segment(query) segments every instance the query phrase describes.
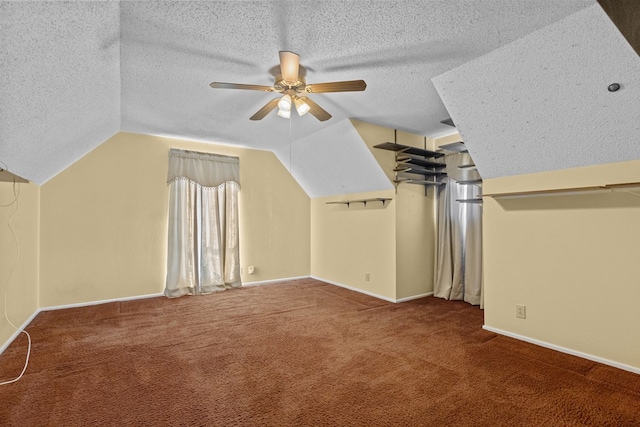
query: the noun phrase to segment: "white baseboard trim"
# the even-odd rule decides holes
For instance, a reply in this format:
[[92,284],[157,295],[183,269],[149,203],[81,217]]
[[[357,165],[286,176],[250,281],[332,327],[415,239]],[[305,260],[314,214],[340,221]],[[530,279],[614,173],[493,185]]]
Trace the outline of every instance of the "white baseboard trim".
[[292,277],[276,279],[273,279],[261,281],[247,282],[242,284],[242,287],[247,287],[264,285],[269,284],[295,280],[306,279],[310,278],[310,276],[298,276],[296,277]]
[[400,303],[433,295],[433,292],[412,296],[399,299],[392,298],[381,295],[374,293],[350,286],[337,282],[312,275],[311,278],[317,280],[321,281],[337,286],[360,293],[380,299],[393,303]]
[[399,299],[398,299],[394,302],[400,303],[413,300],[422,298],[427,297],[433,296],[434,294],[434,292],[430,292],[426,293],[420,294],[413,296],[407,297]]
[[393,303],[397,303],[395,299],[377,294],[357,288],[353,287],[337,282],[319,277],[315,276],[311,276],[311,278],[331,284],[340,287],[353,291],[357,292]]
[[103,304],[115,302],[130,301],[134,300],[152,298],[159,297],[165,295],[162,293],[155,293],[157,294],[152,294],[132,296],[102,300],[84,302],[78,303],[66,304],[54,306],[41,307],[39,311],[49,311],[72,308],[82,307]]
[[571,355],[607,365],[637,374],[640,374],[640,368],[610,360],[572,349],[560,346],[536,339],[510,332],[489,326],[483,324],[483,329],[492,332],[530,343]]
[[0,354],[2,354],[10,345],[22,332],[33,320],[39,313],[40,311],[41,310],[37,309],[15,332],[14,334],[10,336],[8,340],[0,347]]

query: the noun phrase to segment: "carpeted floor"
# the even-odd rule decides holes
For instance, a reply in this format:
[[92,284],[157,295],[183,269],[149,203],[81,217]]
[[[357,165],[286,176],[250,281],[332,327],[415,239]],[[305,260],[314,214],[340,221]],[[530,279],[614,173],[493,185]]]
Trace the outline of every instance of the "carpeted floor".
[[[164,297],[40,313],[28,328],[33,338],[32,358],[25,377],[15,384],[0,387],[0,426],[465,426],[640,426],[640,376],[484,331],[482,311],[465,303],[426,298],[396,305],[310,279],[226,291],[209,296],[168,299]],[[0,357],[0,380],[19,374],[27,342],[23,334]]]

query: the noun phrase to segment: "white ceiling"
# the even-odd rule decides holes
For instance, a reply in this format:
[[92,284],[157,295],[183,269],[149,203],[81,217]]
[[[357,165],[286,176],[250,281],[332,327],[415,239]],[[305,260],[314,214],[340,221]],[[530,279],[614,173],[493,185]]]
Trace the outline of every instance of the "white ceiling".
[[[432,79],[459,130],[483,178],[506,176],[636,159],[640,159],[640,58],[597,4]],[[622,89],[613,93],[606,88],[612,83],[619,83]]]
[[283,156],[283,163],[311,198],[341,194],[347,194],[390,189],[394,188],[384,171],[380,167],[368,147],[352,124],[350,120],[344,119],[314,133],[295,141]]
[[[449,80],[436,80],[453,117],[479,157],[485,159],[498,156],[474,119],[482,102],[496,104],[500,98],[486,99],[486,93],[467,84],[472,73],[489,80],[488,74],[509,75],[517,82],[523,69],[505,53],[483,56],[501,48],[507,53],[511,42],[523,61],[530,59],[522,49],[532,49],[540,63],[556,59],[554,48],[548,49],[549,35],[537,40],[536,31],[558,22],[553,33],[561,47],[578,35],[588,38],[581,43],[590,46],[589,35],[567,27],[593,24],[590,15],[596,0],[491,0],[399,1],[232,1],[0,2],[0,158],[12,171],[41,185],[119,130],[233,144],[274,151],[286,166],[291,141],[310,148],[297,154],[300,164],[316,166],[304,168],[297,177],[309,194],[334,194],[362,188],[369,179],[366,173],[339,175],[328,183],[314,159],[330,159],[338,141],[348,144],[359,140],[355,132],[337,132],[346,117],[426,136],[442,136],[454,130],[438,122],[450,115],[430,79],[454,69]],[[272,113],[259,123],[247,119],[271,98],[268,93],[208,88],[211,81],[273,84],[269,70],[278,64],[278,50],[299,52],[309,83],[363,78],[368,85],[366,92],[319,94],[311,96],[334,117],[323,124],[309,115],[287,121]],[[487,177],[512,172],[499,169],[498,162],[483,160]],[[520,123],[501,121],[499,132],[518,134]],[[567,57],[565,70],[554,70],[569,75],[585,66]],[[616,30],[599,22],[598,38]],[[323,144],[317,133],[333,135],[333,144]],[[567,124],[552,118],[550,133]],[[484,62],[494,66],[463,68],[458,66]],[[591,114],[587,106],[573,100],[582,113]],[[580,79],[592,78],[582,71]],[[466,91],[455,90],[459,82]],[[545,156],[534,161],[546,162]]]

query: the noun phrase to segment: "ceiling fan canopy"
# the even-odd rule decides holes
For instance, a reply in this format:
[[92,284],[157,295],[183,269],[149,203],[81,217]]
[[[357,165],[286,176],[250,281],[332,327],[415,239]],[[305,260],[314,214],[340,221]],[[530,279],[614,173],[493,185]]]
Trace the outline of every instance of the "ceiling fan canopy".
[[276,76],[273,86],[232,83],[214,82],[210,84],[211,88],[253,90],[278,93],[284,96],[272,99],[252,116],[249,120],[261,120],[278,106],[278,116],[289,118],[293,105],[300,116],[308,112],[322,122],[331,118],[330,114],[307,96],[308,94],[338,92],[363,91],[367,88],[364,80],[356,80],[308,84],[300,73],[300,63],[298,54],[287,51],[280,51],[280,74]]

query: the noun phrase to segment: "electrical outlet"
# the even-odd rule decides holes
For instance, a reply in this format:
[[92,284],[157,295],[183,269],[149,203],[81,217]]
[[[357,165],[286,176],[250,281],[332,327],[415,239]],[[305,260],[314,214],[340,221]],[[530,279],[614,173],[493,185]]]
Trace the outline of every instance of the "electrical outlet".
[[365,274],[365,281],[370,281],[370,274],[371,273],[367,272]]
[[517,304],[516,307],[516,316],[517,318],[526,319],[526,306]]
[[253,266],[248,266],[247,268],[249,276],[250,275],[254,274],[255,270],[255,267]]

